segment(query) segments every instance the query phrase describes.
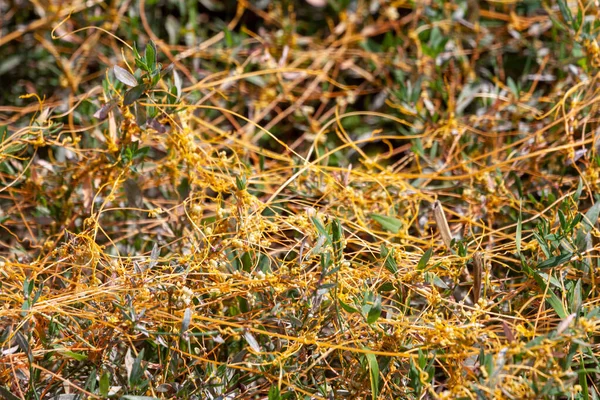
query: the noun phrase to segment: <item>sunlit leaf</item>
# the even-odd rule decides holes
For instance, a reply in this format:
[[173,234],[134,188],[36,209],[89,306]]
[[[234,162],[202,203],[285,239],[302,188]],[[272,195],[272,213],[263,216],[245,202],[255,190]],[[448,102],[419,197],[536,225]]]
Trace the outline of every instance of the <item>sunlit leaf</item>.
[[192,311],[190,308],[186,308],[180,329],[180,334],[184,334],[188,329],[190,325],[192,316]]
[[417,265],[417,270],[424,270],[433,252],[433,248],[428,248],[424,253],[420,259]]
[[244,337],[251,348],[254,352],[259,353],[261,352],[261,348],[253,334],[249,331],[244,332]]
[[370,214],[370,217],[381,225],[383,229],[393,233],[398,233],[404,223],[396,218],[379,214],[372,213],[374,214]]
[[113,68],[114,73],[116,78],[127,86],[134,87],[138,85],[137,79],[128,71],[125,69],[116,65]]
[[376,355],[370,353],[366,353],[365,356],[366,357],[369,369],[369,374],[371,386],[371,396],[372,400],[376,400],[379,395],[379,367]]

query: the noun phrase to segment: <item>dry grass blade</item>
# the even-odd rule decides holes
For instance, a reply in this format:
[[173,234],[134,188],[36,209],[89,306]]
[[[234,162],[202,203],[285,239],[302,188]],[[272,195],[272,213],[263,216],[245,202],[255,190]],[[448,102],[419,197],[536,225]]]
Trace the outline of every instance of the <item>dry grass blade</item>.
[[484,267],[483,255],[477,250],[473,255],[473,301],[476,305],[481,297],[482,283],[482,278]]
[[452,249],[452,236],[445,214],[441,204],[437,199],[433,205],[433,209],[436,225],[441,236],[443,243],[450,252]]

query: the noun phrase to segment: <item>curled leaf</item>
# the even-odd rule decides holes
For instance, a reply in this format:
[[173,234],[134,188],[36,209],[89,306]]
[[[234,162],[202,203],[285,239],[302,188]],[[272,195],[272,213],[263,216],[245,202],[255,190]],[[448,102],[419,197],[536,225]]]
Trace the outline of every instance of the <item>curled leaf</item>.
[[110,111],[115,107],[117,103],[115,100],[112,100],[107,103],[103,105],[100,109],[93,114],[93,117],[102,120],[106,119]]

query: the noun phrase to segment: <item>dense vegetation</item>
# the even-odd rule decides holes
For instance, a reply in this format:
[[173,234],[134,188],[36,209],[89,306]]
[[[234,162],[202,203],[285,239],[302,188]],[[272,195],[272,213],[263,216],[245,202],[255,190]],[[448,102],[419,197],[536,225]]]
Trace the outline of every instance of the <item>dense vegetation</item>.
[[10,399],[138,398],[221,399],[471,399],[596,398],[600,395],[599,260],[600,168],[598,107],[600,100],[600,5],[594,0],[457,1],[333,0],[261,1],[169,0],[103,1],[0,1],[0,397]]

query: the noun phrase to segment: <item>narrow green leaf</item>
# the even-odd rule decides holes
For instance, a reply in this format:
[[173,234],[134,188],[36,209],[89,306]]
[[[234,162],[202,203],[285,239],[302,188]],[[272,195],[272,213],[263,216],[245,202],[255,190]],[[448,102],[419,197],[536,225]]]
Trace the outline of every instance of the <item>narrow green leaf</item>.
[[538,263],[537,269],[541,269],[559,266],[567,262],[573,257],[573,253],[569,252],[557,256],[551,257],[548,259],[539,264]]
[[379,223],[384,230],[394,233],[398,233],[398,232],[402,226],[402,222],[396,218],[379,214],[374,213],[369,216],[374,220]]
[[569,24],[571,24],[573,20],[573,17],[570,9],[566,1],[564,0],[557,0],[559,7],[561,13],[565,21]]
[[347,304],[338,298],[338,301],[341,307],[346,311],[350,313],[358,313],[359,311],[359,310]]
[[252,258],[249,252],[244,252],[241,256],[240,258],[242,266],[243,271],[248,272],[252,271],[253,263]]
[[381,253],[384,259],[384,265],[386,269],[387,269],[394,274],[396,274],[398,270],[397,265],[397,263],[394,257],[394,252],[392,248],[392,250],[388,250],[386,246],[383,244],[381,244]]
[[371,353],[366,353],[365,355],[368,363],[370,375],[370,381],[371,385],[372,397],[371,395],[372,400],[377,400],[379,393],[379,367],[376,356]]
[[88,358],[87,355],[81,353],[70,351],[66,350],[68,351],[61,351],[60,353],[66,356],[74,359],[79,361],[83,361],[87,359]]
[[152,251],[151,250],[150,261],[147,269],[150,270],[157,264],[160,251],[158,246],[157,243],[154,243]]
[[272,385],[268,393],[268,400],[281,400],[282,398],[280,394],[279,388],[275,385]]
[[579,8],[578,6],[577,14],[577,18],[573,20],[573,29],[576,31],[578,31],[582,25],[584,20],[584,16],[582,8]]
[[366,320],[368,324],[372,324],[376,322],[379,318],[381,314],[382,309],[381,296],[377,294],[376,293],[373,303],[368,311]]
[[156,46],[152,40],[151,39],[147,45],[146,44],[145,57],[145,61],[150,71],[154,71],[156,67],[157,61],[157,59]]
[[320,234],[320,235],[325,237],[326,240],[329,245],[332,245],[332,240],[330,235],[328,231],[320,220],[315,216],[310,217],[317,230]]
[[587,217],[583,220],[584,230],[585,233],[589,233],[597,222],[600,214],[600,201],[596,201],[596,203],[586,212],[585,217]]
[[522,238],[522,217],[521,210],[519,210],[519,214],[517,222],[516,233],[516,249],[517,255],[521,254],[521,248],[522,242],[521,244]]
[[554,292],[554,291],[549,288],[547,288],[548,284],[538,273],[534,273],[534,278],[542,290],[546,292],[548,297],[546,299],[548,303],[554,310],[558,316],[562,319],[567,318],[568,314],[562,302]]
[[440,288],[445,289],[450,289],[450,287],[436,274],[432,272],[427,272],[424,274],[424,278],[425,282],[432,284]]
[[134,41],[133,46],[134,58],[136,59],[140,59],[142,58],[137,48],[137,43],[135,42]]
[[582,304],[582,284],[581,279],[578,279],[578,280],[570,292],[570,302],[569,300],[570,308],[572,313],[578,313],[580,308]]
[[332,243],[334,248],[335,256],[335,260],[339,262],[343,256],[343,230],[339,221],[336,217],[332,223]]
[[34,286],[34,282],[27,278],[26,278],[23,283],[23,294],[26,299],[29,299],[33,290]]
[[432,248],[427,249],[420,259],[417,265],[417,270],[424,270],[431,257],[433,250]]
[[579,179],[578,186],[574,195],[573,194],[573,199],[576,204],[577,204],[579,200],[583,190],[583,179],[580,177]]
[[4,387],[0,386],[0,398],[7,400],[20,400],[22,399],[18,397],[13,394],[12,393],[9,389],[7,389]]
[[14,338],[17,344],[21,350],[25,353],[29,355],[30,353],[30,348],[28,340],[25,337],[19,330],[15,335]]
[[507,85],[511,91],[517,99],[520,97],[520,90],[516,82],[510,77],[508,77],[507,80]]
[[583,399],[590,398],[589,393],[587,371],[585,370],[579,370],[578,372],[577,370],[579,381],[579,383],[582,388],[581,397]]
[[100,395],[103,397],[108,397],[110,382],[110,376],[108,371],[104,371],[100,378],[99,387]]
[[144,359],[144,355],[145,349],[142,349],[138,355],[133,363],[130,377],[129,378],[129,383],[133,386],[137,386],[140,382],[143,376],[145,368],[142,366],[142,362]]
[[233,39],[231,31],[225,26],[223,30],[223,31],[225,38],[226,47],[228,48],[232,48],[233,46]]

